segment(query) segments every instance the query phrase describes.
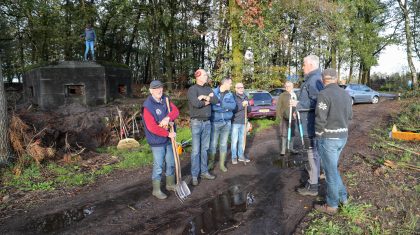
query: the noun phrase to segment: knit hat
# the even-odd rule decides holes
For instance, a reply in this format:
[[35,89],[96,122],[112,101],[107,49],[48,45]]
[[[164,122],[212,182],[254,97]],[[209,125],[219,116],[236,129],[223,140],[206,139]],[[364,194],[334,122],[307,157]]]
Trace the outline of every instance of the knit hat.
[[333,69],[329,68],[329,69],[324,70],[322,74],[323,79],[330,80],[336,80],[337,78],[337,72]]

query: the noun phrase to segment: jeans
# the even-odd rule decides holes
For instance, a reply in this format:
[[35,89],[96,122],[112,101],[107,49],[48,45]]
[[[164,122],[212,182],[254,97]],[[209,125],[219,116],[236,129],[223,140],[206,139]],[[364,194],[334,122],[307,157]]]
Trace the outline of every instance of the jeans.
[[152,147],[154,146],[151,147],[153,156],[153,165],[152,180],[161,180],[161,177],[164,165],[163,165],[165,161],[166,164],[166,176],[170,176],[174,175],[174,168],[175,164],[174,161],[174,157],[172,148],[172,144],[169,142],[166,146]]
[[323,168],[326,176],[327,189],[327,193],[326,202],[330,207],[337,208],[339,204],[339,202],[343,202],[347,201],[347,192],[340,175],[338,169],[338,163],[341,152],[346,144],[347,138],[336,139],[326,138],[320,138],[317,142],[319,154],[320,154]]
[[204,174],[208,172],[207,162],[208,160],[207,152],[209,148],[210,141],[210,137],[211,125],[210,121],[201,121],[192,119],[190,123],[191,130],[192,134],[192,142],[191,165],[191,171],[192,177],[198,177],[199,173]]
[[231,141],[231,152],[232,160],[237,158],[238,156],[240,159],[244,159],[244,138],[245,128],[245,124],[232,124]]
[[222,154],[226,154],[227,152],[227,141],[230,133],[231,125],[231,121],[229,120],[227,121],[221,121],[213,122],[211,126],[211,135],[210,148],[209,153],[212,154],[216,154],[217,146],[220,136],[220,142],[219,153]]
[[89,49],[90,48],[92,56],[92,59],[96,58],[94,56],[94,41],[85,41],[86,47],[84,55],[84,59],[87,60],[87,57]]

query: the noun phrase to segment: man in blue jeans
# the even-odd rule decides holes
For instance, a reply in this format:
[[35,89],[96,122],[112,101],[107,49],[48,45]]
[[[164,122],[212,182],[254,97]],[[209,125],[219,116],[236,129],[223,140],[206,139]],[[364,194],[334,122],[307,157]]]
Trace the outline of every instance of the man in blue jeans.
[[344,89],[340,88],[337,83],[337,72],[333,69],[327,69],[322,73],[322,77],[325,89],[320,92],[318,96],[317,105],[315,111],[315,130],[317,141],[317,147],[325,174],[327,186],[326,204],[322,205],[315,205],[316,210],[330,214],[335,214],[338,209],[339,203],[347,204],[347,194],[346,189],[342,181],[338,168],[338,163],[340,154],[346,143],[348,135],[348,126],[352,116],[352,103],[351,98]]
[[234,97],[236,102],[236,107],[233,112],[234,116],[232,120],[231,147],[231,152],[232,164],[237,164],[238,160],[244,162],[250,162],[249,158],[246,158],[244,154],[244,136],[246,133],[245,121],[247,117],[245,115],[245,109],[247,109],[248,114],[251,110],[251,107],[248,102],[248,97],[244,93],[244,85],[241,83],[236,83],[235,88],[235,93]]
[[231,78],[225,78],[220,82],[220,86],[214,89],[213,88],[214,94],[219,100],[216,104],[212,104],[211,127],[211,136],[209,154],[209,169],[212,169],[214,165],[217,146],[219,143],[219,167],[222,172],[226,172],[225,162],[227,154],[227,143],[231,128],[231,124],[233,115],[233,111],[236,107],[236,103],[235,99],[233,95],[230,91],[232,84]]
[[175,190],[174,161],[172,146],[170,139],[175,137],[176,133],[168,131],[168,125],[170,121],[174,121],[179,115],[179,111],[175,105],[170,101],[170,113],[169,111],[166,102],[167,97],[163,95],[163,85],[159,80],[155,80],[150,83],[149,91],[152,94],[148,96],[143,105],[143,119],[145,126],[145,133],[146,139],[152,150],[153,156],[153,168],[152,177],[153,191],[152,195],[159,199],[164,199],[168,196],[161,191],[160,186],[164,163],[166,163],[166,190]]
[[83,34],[79,36],[82,38],[85,38],[85,44],[86,46],[84,56],[84,60],[87,61],[87,58],[89,50],[90,48],[91,52],[92,59],[94,62],[95,58],[94,50],[94,46],[96,39],[96,34],[91,24],[87,24],[86,28]]
[[206,85],[208,77],[207,72],[202,69],[198,69],[194,74],[196,80],[196,84],[190,87],[187,92],[190,115],[190,126],[192,134],[192,142],[191,165],[192,183],[194,186],[198,185],[198,175],[200,174],[201,178],[212,180],[216,177],[212,175],[207,171],[209,170],[207,165],[208,157],[207,152],[209,148],[211,125],[210,121],[211,113],[211,104],[215,104],[219,102],[219,100],[214,94],[211,88]]

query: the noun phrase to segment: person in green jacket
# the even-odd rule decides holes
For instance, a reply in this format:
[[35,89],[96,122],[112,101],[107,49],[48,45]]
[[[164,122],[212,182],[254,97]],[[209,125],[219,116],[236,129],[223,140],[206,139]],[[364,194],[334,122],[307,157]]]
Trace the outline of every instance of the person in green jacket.
[[[290,99],[296,100],[297,99],[296,95],[293,90],[293,84],[291,81],[287,81],[284,86],[286,91],[282,92],[279,97],[277,102],[276,113],[276,118],[280,123],[281,148],[281,155],[285,155],[286,151],[289,120],[290,111],[290,107],[289,103]],[[292,115],[291,132],[293,136],[295,125],[295,119]],[[291,139],[290,145],[290,149],[288,150],[292,153],[295,153],[295,150],[293,148],[293,141]]]

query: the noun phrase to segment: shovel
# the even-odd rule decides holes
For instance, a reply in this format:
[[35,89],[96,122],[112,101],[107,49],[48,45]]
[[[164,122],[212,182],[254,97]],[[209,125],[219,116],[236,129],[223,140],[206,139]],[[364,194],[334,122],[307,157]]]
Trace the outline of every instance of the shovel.
[[291,128],[292,112],[292,107],[290,104],[289,113],[288,127],[287,142],[287,149],[291,150],[290,149],[291,133]]
[[[185,181],[182,181],[181,176],[181,169],[179,156],[177,150],[177,143],[175,138],[171,138],[172,148],[175,164],[175,171],[177,182],[175,186],[175,193],[181,202],[185,202],[184,201],[191,193],[191,192],[187,185]],[[169,123],[171,132],[174,132],[174,124],[172,121],[171,123]],[[166,103],[168,108],[168,112],[170,112],[170,107],[169,100],[170,99],[166,98]]]
[[[244,128],[243,145],[243,149],[244,159],[245,157],[245,153],[246,141],[248,129],[248,125],[247,112],[247,106],[248,108],[247,104],[244,108],[244,122],[245,126]],[[244,165],[246,165],[246,161],[244,161]]]
[[297,115],[298,122],[300,135],[302,143],[303,149],[305,149],[305,147],[303,135],[303,130],[300,118],[300,115],[298,111],[296,111]]

